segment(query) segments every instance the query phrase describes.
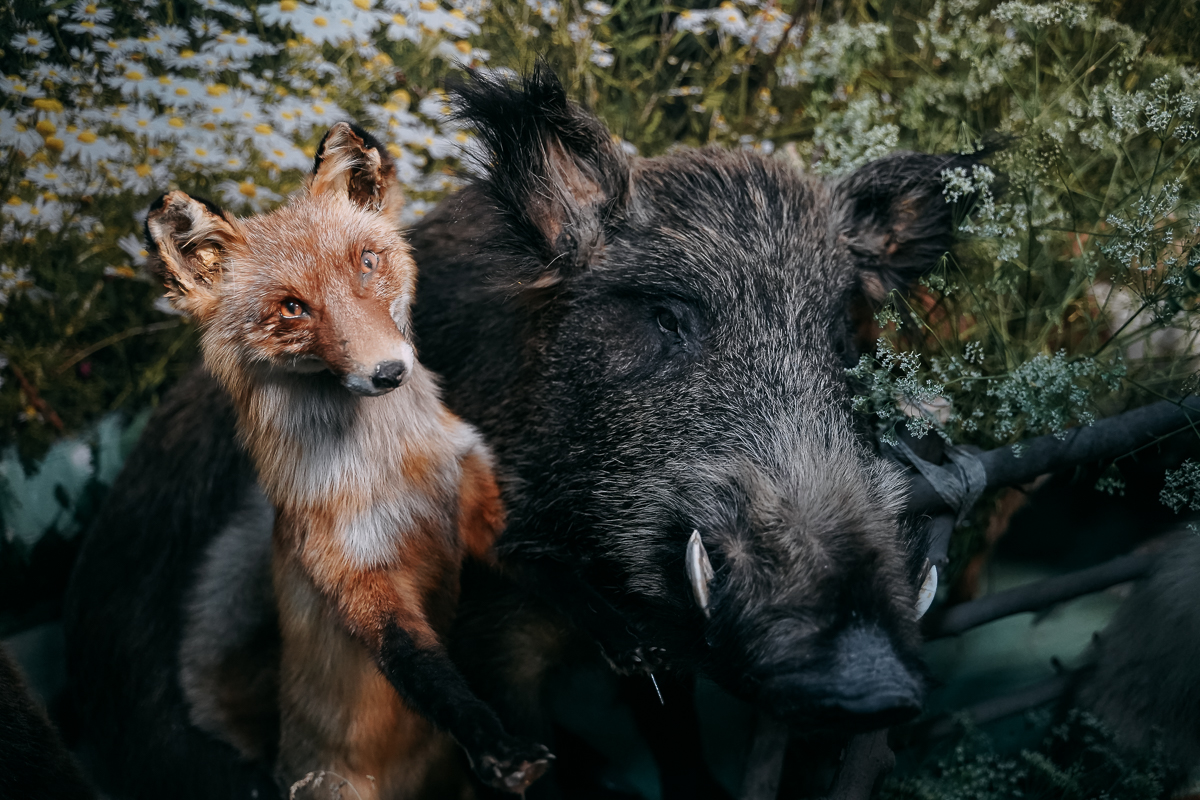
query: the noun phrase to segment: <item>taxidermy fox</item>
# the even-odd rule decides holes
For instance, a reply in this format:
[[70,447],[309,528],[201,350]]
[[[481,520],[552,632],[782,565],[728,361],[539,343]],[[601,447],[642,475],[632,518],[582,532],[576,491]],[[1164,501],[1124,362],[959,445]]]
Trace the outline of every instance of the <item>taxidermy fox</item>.
[[355,126],[340,122],[324,137],[306,187],[275,212],[239,220],[178,190],[163,196],[149,211],[146,230],[171,303],[201,323],[203,360],[234,400],[240,435],[256,466],[262,488],[275,509],[272,570],[282,643],[279,685],[280,729],[275,775],[284,788],[324,771],[330,781],[347,780],[362,798],[452,797],[468,792],[448,735],[464,749],[474,769],[488,785],[519,794],[547,769],[547,749],[509,736],[491,708],[475,696],[447,655],[440,638],[454,615],[463,558],[487,559],[504,517],[489,452],[476,431],[444,408],[434,377],[417,362],[407,336],[417,268],[396,226],[402,201],[393,164],[376,140]]

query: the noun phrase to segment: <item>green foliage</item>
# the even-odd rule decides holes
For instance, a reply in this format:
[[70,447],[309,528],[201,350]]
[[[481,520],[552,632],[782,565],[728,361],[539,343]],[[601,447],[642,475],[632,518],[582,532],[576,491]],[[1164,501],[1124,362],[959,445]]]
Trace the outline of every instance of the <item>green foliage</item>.
[[917,776],[888,779],[879,794],[880,800],[1015,800],[1025,798],[1040,800],[1148,800],[1168,796],[1180,777],[1157,748],[1147,753],[1131,754],[1118,747],[1107,730],[1093,716],[1073,710],[1062,723],[1053,726],[1039,747],[1010,756],[996,752],[987,736],[968,727],[949,753],[930,765],[924,765]]

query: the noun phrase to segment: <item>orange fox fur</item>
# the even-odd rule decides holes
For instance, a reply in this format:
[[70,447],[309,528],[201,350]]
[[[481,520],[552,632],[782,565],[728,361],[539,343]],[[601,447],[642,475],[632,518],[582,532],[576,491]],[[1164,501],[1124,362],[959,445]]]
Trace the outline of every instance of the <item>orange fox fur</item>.
[[520,792],[546,769],[545,749],[508,738],[490,710],[471,694],[444,652],[440,637],[453,618],[463,558],[487,559],[505,518],[488,450],[475,430],[443,407],[434,377],[416,361],[406,337],[417,269],[396,226],[402,199],[391,162],[369,135],[342,122],[327,134],[306,187],[275,212],[239,220],[178,191],[168,194],[149,212],[147,229],[171,303],[200,322],[205,363],[234,399],[242,438],[256,465],[262,488],[275,508],[272,569],[282,640],[277,776],[284,789],[321,769],[349,781],[362,798],[460,797],[472,794],[450,736],[464,748],[477,772],[497,788]]

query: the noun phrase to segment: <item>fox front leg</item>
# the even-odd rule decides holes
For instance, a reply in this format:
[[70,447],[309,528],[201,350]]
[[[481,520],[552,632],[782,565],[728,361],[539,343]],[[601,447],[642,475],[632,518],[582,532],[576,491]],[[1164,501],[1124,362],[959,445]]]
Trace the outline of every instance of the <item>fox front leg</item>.
[[[477,697],[447,653],[424,611],[428,598],[447,582],[450,570],[457,570],[459,561],[439,563],[428,550],[421,555],[415,545],[398,555],[396,568],[364,569],[355,565],[333,539],[311,529],[299,549],[299,568],[315,585],[320,594],[331,602],[349,633],[367,647],[382,674],[411,709],[451,736],[463,748],[480,778],[495,788],[520,794],[548,769],[551,757],[546,747],[508,735],[493,709]],[[283,558],[291,552],[283,540],[278,543]]]
[[546,772],[553,757],[545,746],[520,740],[507,734],[494,710],[476,696],[440,644],[419,644],[415,636],[393,623],[384,629],[378,660],[384,674],[409,705],[451,735],[465,750],[477,775],[492,788],[520,794]]

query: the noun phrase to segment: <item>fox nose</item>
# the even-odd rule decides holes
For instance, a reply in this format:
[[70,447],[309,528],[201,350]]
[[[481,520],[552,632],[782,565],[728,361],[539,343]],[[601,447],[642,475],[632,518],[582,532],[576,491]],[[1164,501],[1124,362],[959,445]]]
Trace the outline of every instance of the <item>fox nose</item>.
[[393,389],[401,385],[407,374],[407,366],[404,361],[394,360],[380,363],[376,367],[371,379],[374,387],[378,389]]

